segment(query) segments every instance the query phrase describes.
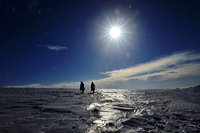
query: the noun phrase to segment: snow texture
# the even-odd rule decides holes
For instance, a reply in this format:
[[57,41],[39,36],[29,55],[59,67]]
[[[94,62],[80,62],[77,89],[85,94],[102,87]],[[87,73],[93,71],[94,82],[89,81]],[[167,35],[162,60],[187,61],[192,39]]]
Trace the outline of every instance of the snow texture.
[[94,133],[111,132],[134,133],[157,132],[175,133],[176,132],[192,132],[196,133],[200,132],[200,86],[184,89],[165,89],[145,90],[107,89],[99,90],[93,94],[86,91],[84,94],[80,94],[78,89],[55,89],[43,88],[39,89],[23,88],[0,88],[0,132],[3,133],[47,133]]

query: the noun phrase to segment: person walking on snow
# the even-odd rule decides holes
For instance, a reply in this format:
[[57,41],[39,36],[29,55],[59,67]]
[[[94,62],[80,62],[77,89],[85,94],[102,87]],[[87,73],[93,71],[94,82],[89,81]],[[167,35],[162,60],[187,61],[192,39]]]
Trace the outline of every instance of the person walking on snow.
[[84,84],[81,80],[80,86],[80,90],[83,95],[85,89]]
[[91,91],[93,91],[93,93],[94,93],[96,85],[95,87],[95,85],[92,81],[91,84]]

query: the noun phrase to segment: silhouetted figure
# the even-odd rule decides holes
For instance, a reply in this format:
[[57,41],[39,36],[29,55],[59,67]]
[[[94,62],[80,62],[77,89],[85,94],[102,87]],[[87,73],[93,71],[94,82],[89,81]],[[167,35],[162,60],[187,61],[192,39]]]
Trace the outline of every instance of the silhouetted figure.
[[92,90],[94,94],[95,88],[96,87],[94,83],[92,81],[91,86],[91,92]]
[[81,80],[80,89],[81,93],[83,94],[85,89],[84,84]]

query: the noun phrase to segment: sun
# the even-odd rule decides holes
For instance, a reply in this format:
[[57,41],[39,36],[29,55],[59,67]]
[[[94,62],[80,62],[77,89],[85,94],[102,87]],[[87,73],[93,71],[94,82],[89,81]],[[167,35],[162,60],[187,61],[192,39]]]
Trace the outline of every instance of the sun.
[[126,18],[126,16],[112,16],[106,15],[102,22],[97,26],[101,29],[98,29],[99,36],[98,37],[102,43],[100,43],[107,47],[107,48],[104,49],[114,49],[114,47],[120,48],[130,44],[130,43],[132,39],[132,21],[130,18]]
[[112,37],[110,38],[117,39],[121,36],[121,30],[119,26],[115,26],[111,28],[109,32],[109,35]]

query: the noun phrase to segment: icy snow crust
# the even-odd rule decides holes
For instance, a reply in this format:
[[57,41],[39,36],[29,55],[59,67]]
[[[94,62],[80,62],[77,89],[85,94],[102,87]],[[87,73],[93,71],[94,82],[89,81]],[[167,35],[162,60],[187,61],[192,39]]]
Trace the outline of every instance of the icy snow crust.
[[80,133],[84,132],[89,133],[113,132],[132,133],[155,132],[166,132],[170,133],[177,132],[200,132],[200,87],[195,88],[179,89],[169,90],[171,89],[139,90],[130,90],[108,89],[99,90],[94,94],[89,93],[89,91],[84,94],[79,94],[79,90],[75,89],[37,89],[23,88],[19,89],[4,88],[0,89],[0,132],[3,133],[60,133]]

